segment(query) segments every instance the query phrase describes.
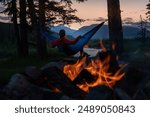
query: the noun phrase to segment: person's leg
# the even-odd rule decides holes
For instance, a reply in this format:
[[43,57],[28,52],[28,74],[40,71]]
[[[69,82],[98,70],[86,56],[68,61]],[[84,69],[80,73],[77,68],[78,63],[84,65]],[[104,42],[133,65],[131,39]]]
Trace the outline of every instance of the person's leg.
[[84,52],[83,47],[80,51],[80,57],[86,56],[90,56],[88,53]]
[[83,47],[80,51],[80,56],[83,56],[84,52],[83,51]]

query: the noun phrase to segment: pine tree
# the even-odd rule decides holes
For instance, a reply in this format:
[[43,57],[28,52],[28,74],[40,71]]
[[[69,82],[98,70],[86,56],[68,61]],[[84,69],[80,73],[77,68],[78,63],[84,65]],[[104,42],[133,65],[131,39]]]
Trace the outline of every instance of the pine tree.
[[[27,31],[29,26],[33,28],[30,28],[33,30],[35,35],[33,36],[37,41],[37,52],[38,56],[44,58],[42,57],[46,56],[46,41],[44,41],[40,35],[40,31],[45,29],[45,26],[51,26],[55,24],[66,24],[68,25],[74,22],[80,22],[84,21],[75,15],[76,11],[76,9],[73,9],[72,6],[72,0],[59,0],[57,1],[51,0],[6,0],[0,0],[8,6],[4,12],[9,14],[13,16],[13,22],[15,26],[15,30],[17,38],[18,52],[18,54],[21,53],[21,55],[26,56],[29,54],[28,49]],[[75,0],[78,2],[82,2],[87,0]],[[17,24],[20,23],[20,27],[18,31],[18,29]],[[20,22],[17,21],[18,18]],[[18,3],[20,4],[16,4],[16,3]],[[14,2],[14,1],[15,1],[15,5]]]
[[139,28],[140,30],[138,34],[139,38],[142,42],[145,42],[146,40],[146,23],[140,14],[140,21]]
[[[45,30],[45,19],[46,21],[45,16],[45,12],[42,11],[45,11],[45,0],[39,0],[39,22],[40,30]],[[39,56],[41,56],[41,58],[43,58],[47,56],[47,44],[46,40],[43,36],[39,35],[39,40],[40,38],[39,45],[40,43],[39,47],[40,45]]]
[[17,43],[17,53],[20,57],[22,54],[21,49],[22,51],[21,47],[22,48],[20,41],[19,30],[17,19],[17,7],[16,0],[12,0],[11,2],[12,6],[12,17],[13,15],[12,19],[14,26],[15,35]]
[[[12,21],[14,25],[15,37],[16,37],[17,47],[17,51],[18,55],[24,57],[24,56],[28,56],[29,52],[28,44],[27,35],[27,28],[26,13],[26,0],[18,0],[20,1],[14,0],[2,0],[3,5],[8,7],[1,13],[9,14],[7,15],[12,15]],[[17,5],[17,1],[19,3],[20,7],[20,9],[18,9]],[[19,23],[17,20],[19,16]],[[20,25],[17,24],[20,23]]]
[[147,10],[148,10],[146,14],[147,16],[147,18],[150,22],[150,0],[149,1],[149,3],[145,6],[147,6]]

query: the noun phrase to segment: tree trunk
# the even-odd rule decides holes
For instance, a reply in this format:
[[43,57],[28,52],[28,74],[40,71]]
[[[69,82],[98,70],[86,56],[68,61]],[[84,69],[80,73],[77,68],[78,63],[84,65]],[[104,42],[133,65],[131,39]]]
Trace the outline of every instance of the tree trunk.
[[[41,38],[40,31],[40,24],[42,25],[46,24],[45,23],[45,15],[42,15],[43,19],[41,23],[39,24],[39,22],[42,20],[38,21],[37,15],[36,17],[35,9],[34,5],[33,0],[27,0],[28,2],[29,9],[29,13],[31,17],[31,20],[34,33],[36,38],[37,44],[37,54],[39,58],[44,58],[46,55],[46,44],[45,40]],[[41,16],[40,12],[39,14]],[[45,12],[43,11],[42,11],[41,12]]]
[[[41,30],[45,30],[45,0],[39,0],[39,20],[40,28]],[[40,55],[42,58],[46,57],[47,53],[47,46],[46,39],[44,37],[40,37],[40,39],[38,45],[40,48],[39,49],[41,50],[38,50]]]
[[24,0],[19,0],[20,8],[20,36],[21,40],[20,38],[20,44],[22,48],[21,51],[22,52],[21,55],[24,56],[28,56],[29,52],[28,47],[27,32],[27,28],[26,15],[26,1]]
[[16,0],[12,0],[12,4],[13,14],[13,22],[14,26],[15,36],[17,40],[17,52],[18,56],[21,56],[22,51],[21,53],[21,47],[19,34],[19,30],[17,22],[17,11],[16,4]]
[[[123,33],[122,24],[121,15],[120,4],[119,0],[107,0],[108,10],[108,20],[109,28],[109,32],[110,44],[111,42],[110,46],[111,50],[114,49],[117,55],[121,55],[124,49],[123,44]],[[116,47],[113,47],[113,45],[114,43],[115,44],[114,46]]]

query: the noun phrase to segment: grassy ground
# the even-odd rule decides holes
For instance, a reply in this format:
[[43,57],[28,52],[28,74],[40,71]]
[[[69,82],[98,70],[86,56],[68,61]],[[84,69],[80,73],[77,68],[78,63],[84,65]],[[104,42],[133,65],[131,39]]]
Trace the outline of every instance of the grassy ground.
[[39,66],[45,63],[43,62],[45,61],[40,61],[40,63],[38,59],[32,57],[28,58],[18,58],[14,57],[16,58],[10,58],[5,60],[5,59],[0,61],[0,67],[1,65],[0,70],[0,81],[2,84],[6,82],[7,82],[7,81],[10,77],[12,74],[17,73],[23,72],[26,66],[27,67],[28,65],[32,65]]
[[124,56],[124,60],[130,63],[132,67],[137,68],[145,69],[150,70],[150,40],[149,40],[145,42],[131,40],[127,40],[126,42],[125,40],[125,55],[126,55],[128,56]]
[[46,58],[42,60],[38,58],[37,59],[36,53],[36,49],[32,47],[30,47],[30,56],[25,58],[17,57],[16,54],[15,44],[10,43],[6,42],[2,43],[4,44],[0,44],[0,85],[3,84],[5,84],[8,80],[13,74],[23,72],[27,66],[35,66],[39,67],[39,68],[48,63],[55,60],[55,61],[60,60],[66,58],[67,56],[62,53],[58,52],[58,50],[54,48],[48,48],[48,54],[47,58]]
[[[69,58],[63,54],[58,52],[56,49],[48,48],[48,56],[46,59],[42,60],[38,59],[36,56],[35,52],[35,48],[31,48],[30,51],[30,57],[24,58],[20,58],[16,57],[16,55],[15,44],[13,44],[9,42],[4,42],[8,44],[0,44],[0,85],[3,84],[5,84],[12,75],[16,73],[20,73],[24,71],[27,66],[34,66],[41,67],[46,64],[52,61],[61,60],[59,59]],[[149,70],[150,70],[150,40],[143,42],[135,40],[125,40],[124,42],[125,48],[124,61],[128,62],[130,66],[137,68],[143,68]],[[92,41],[89,43],[90,47],[99,47],[99,41]],[[108,45],[108,41],[105,41],[106,45],[107,47]]]

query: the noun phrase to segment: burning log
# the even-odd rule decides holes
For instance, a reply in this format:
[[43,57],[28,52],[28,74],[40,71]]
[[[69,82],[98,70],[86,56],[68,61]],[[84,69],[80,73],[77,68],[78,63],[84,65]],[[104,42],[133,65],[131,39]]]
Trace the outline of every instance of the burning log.
[[88,70],[84,69],[79,73],[79,74],[73,81],[73,82],[75,85],[84,83],[85,82],[90,83],[96,80],[95,76],[91,74]]
[[48,87],[51,86],[56,88],[68,96],[73,98],[76,99],[83,99],[85,97],[86,93],[72,83],[72,81],[59,69],[55,67],[53,67],[43,70],[43,75],[46,79],[46,80],[48,83]]
[[72,82],[62,71],[61,69],[56,66],[53,63],[48,65],[47,66],[42,68],[42,70],[40,70],[35,67],[29,67],[27,68],[25,73],[23,74],[29,79],[26,79],[33,83],[37,85],[38,86],[53,90],[55,92],[61,92],[65,94],[70,97],[78,99],[83,99],[86,94],[85,92],[80,89],[76,86]]

